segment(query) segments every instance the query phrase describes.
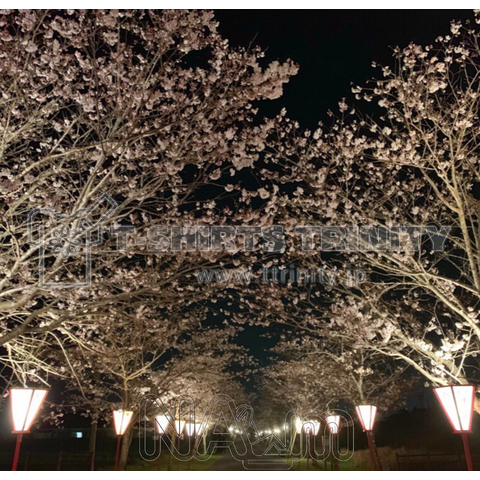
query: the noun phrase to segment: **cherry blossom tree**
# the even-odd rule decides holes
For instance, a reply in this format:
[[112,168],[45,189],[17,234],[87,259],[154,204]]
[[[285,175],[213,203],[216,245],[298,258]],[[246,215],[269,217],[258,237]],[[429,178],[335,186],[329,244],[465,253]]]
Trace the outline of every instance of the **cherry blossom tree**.
[[[249,372],[250,360],[243,348],[236,346],[234,338],[239,329],[231,327],[220,328],[202,327],[198,320],[202,318],[202,311],[197,310],[163,318],[157,313],[143,308],[128,317],[107,321],[105,327],[86,331],[84,337],[63,345],[65,351],[61,352],[56,348],[42,355],[51,366],[61,363],[67,358],[70,364],[64,383],[65,396],[62,403],[55,406],[50,414],[53,421],[59,423],[66,412],[80,414],[91,419],[93,437],[98,422],[111,424],[113,409],[131,409],[135,415],[125,434],[122,444],[120,465],[125,468],[134,428],[138,425],[139,405],[146,394],[155,394],[166,404],[171,404],[179,395],[191,395],[200,411],[215,394],[236,392],[238,402],[246,398],[238,381]],[[159,412],[159,407],[148,401],[146,414],[154,418]]]
[[[165,230],[177,225],[254,224],[262,211],[249,207],[250,193],[240,186],[239,173],[253,166],[258,160],[273,124],[256,119],[255,101],[279,98],[283,86],[297,70],[291,61],[261,65],[264,54],[259,48],[233,49],[217,30],[217,24],[211,11],[4,11],[0,15],[0,82],[3,91],[0,106],[1,165],[0,170],[0,272],[0,360],[15,372],[18,382],[25,383],[49,368],[40,354],[47,347],[75,339],[78,327],[104,328],[115,310],[127,318],[130,312],[156,304],[167,318],[169,309],[189,308],[211,297],[218,286],[198,286],[190,280],[196,269],[232,259],[222,251],[165,251]],[[91,282],[89,288],[53,288],[49,285],[85,281],[85,251],[91,244]],[[124,230],[133,224],[135,231]]]
[[[312,330],[324,329],[326,335],[354,340],[356,348],[384,354],[412,366],[433,384],[467,383],[478,379],[480,280],[479,194],[480,166],[478,155],[480,83],[479,17],[477,12],[474,21],[464,25],[453,21],[450,34],[435,39],[435,44],[424,47],[414,44],[394,51],[396,67],[381,67],[381,77],[366,86],[352,88],[360,104],[351,107],[343,100],[339,103],[340,113],[330,130],[321,126],[315,131],[300,132],[297,124],[280,116],[277,122],[284,126],[270,160],[283,168],[264,174],[273,183],[289,185],[288,192],[276,194],[270,206],[277,216],[285,215],[288,224],[323,226],[323,230],[311,230],[303,235],[303,251],[295,255],[301,266],[350,263],[369,272],[366,281],[352,289],[337,285],[331,308],[314,298],[324,296],[315,292],[297,297],[299,303],[307,302],[306,314],[289,320]],[[276,299],[278,319],[288,310],[280,299]],[[348,230],[349,226],[363,227],[363,230]]]
[[331,338],[323,339],[303,335],[292,340],[279,342],[274,350],[279,359],[268,369],[262,378],[267,398],[274,398],[280,404],[291,409],[300,410],[318,409],[326,412],[330,409],[348,403],[353,407],[359,404],[373,403],[381,410],[385,411],[403,402],[416,378],[406,376],[404,370],[395,365],[386,357],[370,350],[360,350],[355,348],[352,342],[341,342]]

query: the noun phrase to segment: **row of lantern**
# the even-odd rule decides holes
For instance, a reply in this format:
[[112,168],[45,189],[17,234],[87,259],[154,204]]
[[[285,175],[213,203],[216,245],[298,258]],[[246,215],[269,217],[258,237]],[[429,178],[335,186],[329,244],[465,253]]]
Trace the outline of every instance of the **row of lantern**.
[[[118,470],[122,439],[133,417],[134,413],[133,411],[125,410],[117,410],[113,412],[114,426],[115,432],[117,436],[117,445],[115,465],[115,470]],[[188,423],[179,419],[173,422],[173,427],[176,435],[180,437],[183,433],[184,429],[189,437],[195,434],[197,435],[201,434],[203,425],[198,423]],[[165,415],[157,415],[155,419],[156,428],[159,433],[163,434],[167,432],[170,424],[169,418]]]
[[[455,433],[461,433],[463,442],[468,470],[473,470],[472,462],[466,433],[470,433],[472,422],[475,393],[475,385],[452,385],[454,386],[438,387],[433,389]],[[17,439],[12,470],[17,469],[20,447],[23,433],[28,433],[47,395],[48,390],[35,388],[11,388],[10,397],[13,425],[13,433],[17,433]],[[372,464],[374,469],[372,441],[373,437],[372,432],[378,407],[371,405],[361,405],[356,408],[363,430],[367,433]],[[115,431],[118,437],[116,461],[116,469],[118,469],[118,464],[121,440],[127,429],[133,417],[133,412],[126,410],[115,410],[113,414]],[[174,424],[177,435],[181,435],[186,427],[187,435],[200,434],[202,429],[202,424],[187,423],[181,420],[175,420]],[[331,415],[326,418],[326,422],[332,434],[337,434],[340,426],[340,416]],[[166,433],[170,420],[164,415],[160,415],[156,417],[156,426],[160,434]],[[320,423],[309,422],[304,425],[310,433],[317,434]]]
[[[307,434],[312,435],[317,435],[319,431],[320,427],[320,422],[315,420],[310,420],[304,423],[302,423],[300,419],[297,419],[295,426],[297,434],[301,434],[302,430]],[[326,424],[331,434],[337,435],[340,427],[340,415],[330,415],[325,418]]]

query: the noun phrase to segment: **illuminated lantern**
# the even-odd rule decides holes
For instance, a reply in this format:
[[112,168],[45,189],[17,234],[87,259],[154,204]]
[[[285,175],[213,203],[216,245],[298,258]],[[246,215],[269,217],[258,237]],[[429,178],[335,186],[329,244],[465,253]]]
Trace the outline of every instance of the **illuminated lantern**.
[[155,417],[157,430],[160,434],[164,434],[167,430],[169,425],[169,420],[167,416],[165,415],[159,415]]
[[175,422],[175,426],[177,434],[178,435],[180,436],[182,433],[186,422],[181,420],[176,420]]
[[473,471],[473,467],[468,440],[466,433],[470,433],[471,429],[473,413],[473,409],[476,387],[473,385],[453,385],[449,386],[439,387],[434,388],[434,392],[442,407],[448,419],[454,430],[454,433],[461,433],[468,471]]
[[375,455],[375,444],[373,430],[377,412],[377,407],[373,405],[358,405],[356,409],[357,414],[360,420],[363,431],[366,432],[367,436],[369,451],[369,455],[371,470],[376,470]]
[[10,391],[10,400],[13,424],[13,433],[17,433],[16,445],[12,467],[12,471],[16,471],[19,457],[22,438],[24,433],[29,433],[31,427],[46,397],[48,390],[44,389],[30,388],[12,388]]
[[295,422],[295,425],[296,433],[299,434],[302,432],[303,424],[300,418],[297,418]]
[[374,425],[377,411],[377,407],[373,405],[362,405],[355,407],[362,426],[363,432],[369,432],[373,430]]
[[185,427],[186,427],[186,431],[188,436],[192,436],[195,434],[199,435],[202,429],[202,424],[200,423],[196,424],[192,423],[187,423]]
[[473,408],[475,392],[475,386],[471,385],[455,385],[451,386],[433,388],[434,391],[443,409],[453,428],[455,433],[470,433],[471,429],[473,413]]
[[10,398],[13,423],[13,433],[28,433],[46,397],[48,390],[31,388],[12,388],[10,391]]
[[310,421],[306,421],[303,425],[303,428],[306,434],[309,435],[311,434],[316,436],[320,428],[320,422],[319,422],[315,420],[308,420]]
[[330,415],[326,417],[326,422],[329,429],[330,433],[334,435],[338,434],[340,425],[341,417],[338,415]]
[[129,425],[132,419],[133,415],[133,411],[121,410],[117,410],[113,412],[113,414],[115,431],[117,436],[123,436]]
[[114,424],[115,432],[117,436],[117,445],[115,465],[115,469],[117,472],[119,465],[121,442],[123,437],[133,417],[133,412],[126,410],[114,410],[113,413]]

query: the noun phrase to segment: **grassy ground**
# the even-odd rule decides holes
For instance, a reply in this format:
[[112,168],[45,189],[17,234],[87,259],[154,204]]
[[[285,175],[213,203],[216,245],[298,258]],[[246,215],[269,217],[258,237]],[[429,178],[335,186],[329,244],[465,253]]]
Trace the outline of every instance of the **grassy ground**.
[[[345,472],[370,472],[370,463],[369,452],[367,451],[359,450],[353,455],[352,459],[347,462],[340,462],[339,465],[340,471]],[[384,471],[390,471],[395,470],[396,464],[396,453],[409,453],[398,450],[398,451],[389,448],[382,448],[378,451]],[[315,464],[311,461],[304,460],[301,462],[294,464],[294,471],[299,472],[307,472],[330,471],[332,467],[330,463],[321,463]]]
[[208,460],[202,461],[193,459],[189,461],[179,461],[167,454],[162,453],[162,455],[156,460],[151,462],[147,461],[139,460],[127,466],[126,470],[139,471],[202,471],[207,469],[222,456],[214,453]]
[[[332,470],[332,466],[331,462],[327,461],[313,462],[312,460],[302,459],[303,460],[293,462],[292,471],[328,471]],[[343,461],[338,463],[340,471],[357,471],[370,470],[367,464],[367,467],[361,463],[357,462],[353,459],[347,461]]]

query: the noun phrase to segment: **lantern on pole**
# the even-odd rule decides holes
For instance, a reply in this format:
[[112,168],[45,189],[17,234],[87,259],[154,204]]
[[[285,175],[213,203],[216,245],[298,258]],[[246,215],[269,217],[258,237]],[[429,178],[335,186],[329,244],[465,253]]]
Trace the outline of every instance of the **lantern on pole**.
[[367,436],[369,451],[369,456],[370,460],[371,470],[376,470],[375,461],[375,444],[373,430],[377,412],[377,407],[373,405],[360,405],[356,407],[356,411],[360,421],[363,431],[366,432]]
[[113,415],[115,432],[117,436],[117,444],[115,466],[115,471],[118,471],[120,455],[120,450],[123,436],[125,433],[133,417],[133,411],[124,410],[120,410],[122,409],[113,411]]
[[295,429],[297,434],[301,434],[303,428],[303,424],[300,418],[298,416],[295,421]]
[[176,432],[179,437],[182,435],[186,422],[181,420],[176,420],[175,422],[175,426]]
[[332,466],[335,470],[339,470],[338,457],[337,459],[338,443],[338,438],[337,436],[339,432],[341,419],[340,415],[328,415],[325,420],[329,431],[331,436],[330,439],[330,445],[333,456],[332,461]]
[[326,417],[326,423],[328,427],[331,434],[333,435],[337,435],[339,431],[341,418],[339,415],[330,415]]
[[165,415],[159,415],[155,417],[157,430],[161,435],[165,433],[166,433],[167,430],[169,425],[169,420],[167,416]]
[[199,435],[201,432],[202,428],[202,424],[200,423],[187,423],[185,426],[187,434],[190,437],[194,435]]
[[[312,435],[316,436],[319,431],[320,427],[320,422],[316,420],[308,420],[303,424],[303,428],[304,430],[307,435]],[[278,432],[280,433],[280,429]]]
[[474,400],[476,387],[473,385],[453,385],[449,386],[439,387],[434,388],[434,392],[442,407],[455,433],[461,433],[467,466],[469,471],[473,470],[472,460],[468,442],[468,438],[466,434],[471,432]]
[[48,393],[48,390],[35,388],[10,388],[10,400],[13,424],[13,433],[17,433],[16,445],[12,467],[12,471],[16,471],[17,469],[21,443],[24,433],[29,433],[32,425]]
[[373,431],[374,424],[376,419],[377,407],[373,405],[360,405],[355,408],[359,417],[363,431],[365,432],[369,432]]

